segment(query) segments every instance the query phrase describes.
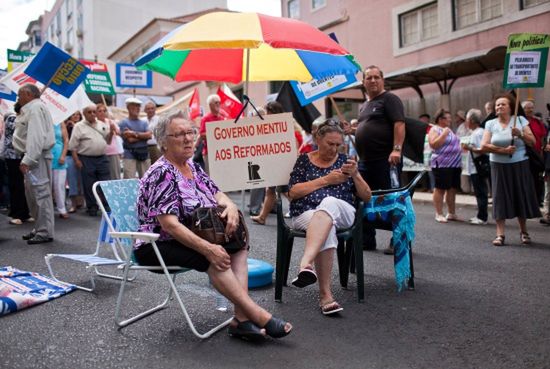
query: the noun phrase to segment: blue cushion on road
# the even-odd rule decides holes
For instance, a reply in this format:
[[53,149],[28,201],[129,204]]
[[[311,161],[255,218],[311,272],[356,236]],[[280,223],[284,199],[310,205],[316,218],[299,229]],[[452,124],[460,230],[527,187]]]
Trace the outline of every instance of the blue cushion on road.
[[260,287],[268,285],[272,283],[272,276],[274,269],[270,264],[264,261],[250,258],[248,258],[248,284],[249,288],[253,288]]

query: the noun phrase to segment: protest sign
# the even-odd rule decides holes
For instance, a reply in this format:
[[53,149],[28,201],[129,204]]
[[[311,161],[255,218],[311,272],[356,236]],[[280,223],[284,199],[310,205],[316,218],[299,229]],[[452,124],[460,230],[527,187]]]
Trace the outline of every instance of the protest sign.
[[355,75],[352,74],[348,75],[336,75],[304,83],[302,83],[295,81],[289,81],[301,105],[304,106],[322,97],[338,91],[347,86],[356,82],[357,82]]
[[[0,84],[0,99],[3,99],[11,101],[15,101],[17,97],[17,94],[12,91],[7,87],[3,84]],[[4,77],[8,73],[4,70],[0,70],[0,79]]]
[[[93,104],[89,99],[82,86],[78,86],[75,92],[68,98],[56,92],[49,88],[45,89],[40,98],[45,104],[52,116],[53,122],[60,122],[67,118],[75,112]],[[25,70],[32,61],[30,58],[28,61],[22,64],[2,78],[0,79],[0,83],[2,83],[12,91],[17,92],[21,86],[27,83],[35,84],[38,88],[42,89],[44,85],[25,74]]]
[[237,124],[230,120],[210,122],[206,125],[206,134],[208,145],[208,156],[210,176],[223,191],[231,191],[288,184],[290,173],[296,160],[297,152],[292,117],[290,113],[265,115],[263,121],[260,117],[241,118]]
[[108,69],[106,64],[92,61],[84,60],[80,60],[81,63],[90,69],[90,73],[86,77],[84,81],[84,86],[87,93],[101,94],[106,95],[114,95],[115,93],[113,85],[109,74]]
[[33,54],[29,52],[25,51],[19,51],[15,50],[7,49],[7,58],[8,64],[7,71],[10,72],[15,69],[20,65],[30,58]]
[[503,84],[504,89],[536,87],[544,87],[545,75],[547,65],[548,51],[550,44],[550,36],[546,34],[537,34],[524,33],[520,34],[511,34],[508,39],[508,46],[505,61]]
[[117,63],[116,66],[116,86],[124,88],[152,88],[152,71],[145,71],[139,70],[132,64],[127,64]]

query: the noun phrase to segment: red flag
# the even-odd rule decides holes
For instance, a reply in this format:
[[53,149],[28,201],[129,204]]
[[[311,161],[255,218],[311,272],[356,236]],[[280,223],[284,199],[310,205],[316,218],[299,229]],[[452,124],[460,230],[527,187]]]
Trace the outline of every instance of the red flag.
[[232,119],[237,117],[243,106],[239,100],[232,94],[231,90],[224,85],[224,88],[219,87],[217,93],[220,98],[220,106],[221,114],[227,116]]
[[192,96],[189,103],[189,110],[190,118],[193,120],[199,116],[201,115],[200,102],[198,88],[195,88]]

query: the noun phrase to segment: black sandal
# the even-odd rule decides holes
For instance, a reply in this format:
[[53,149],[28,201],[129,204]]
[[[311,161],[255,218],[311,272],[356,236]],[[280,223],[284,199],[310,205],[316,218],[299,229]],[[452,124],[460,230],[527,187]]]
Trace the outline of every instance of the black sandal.
[[521,242],[523,245],[527,245],[531,244],[531,239],[528,233],[526,232],[521,232],[520,234]]
[[272,316],[272,318],[268,321],[264,327],[266,331],[267,334],[273,338],[281,338],[287,335],[292,331],[292,326],[289,331],[286,331],[285,328],[286,324],[288,324],[287,322],[279,318]]
[[505,236],[503,235],[498,235],[492,242],[493,246],[503,246],[505,241]]
[[262,333],[260,328],[255,324],[249,320],[241,322],[236,319],[234,319],[238,324],[234,326],[229,325],[228,332],[230,336],[252,342],[260,342],[265,340],[266,336]]

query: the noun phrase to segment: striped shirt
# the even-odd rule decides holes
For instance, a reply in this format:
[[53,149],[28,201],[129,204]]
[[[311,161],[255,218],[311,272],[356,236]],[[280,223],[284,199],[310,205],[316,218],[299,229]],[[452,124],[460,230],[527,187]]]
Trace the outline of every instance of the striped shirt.
[[[433,149],[431,160],[431,168],[461,168],[461,155],[462,151],[460,145],[460,140],[453,132],[449,132],[447,136],[443,145],[436,149]],[[435,125],[432,129],[436,130],[439,136],[443,132],[443,128]]]

